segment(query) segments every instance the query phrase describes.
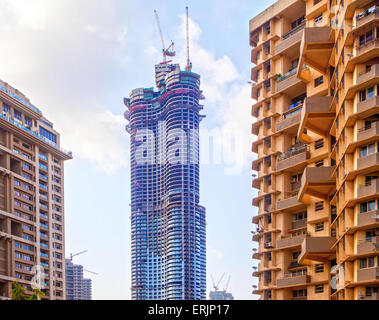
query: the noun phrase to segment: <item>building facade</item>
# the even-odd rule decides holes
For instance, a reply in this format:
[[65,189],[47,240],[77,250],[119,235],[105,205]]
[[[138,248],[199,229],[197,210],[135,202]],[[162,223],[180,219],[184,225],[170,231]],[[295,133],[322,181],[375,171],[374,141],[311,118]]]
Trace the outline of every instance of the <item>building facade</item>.
[[66,259],[65,263],[66,267],[66,300],[92,300],[92,280],[90,279],[84,278],[83,273],[84,270],[82,265],[73,264],[71,259]]
[[26,288],[28,294],[32,293],[31,282],[38,271],[32,268],[39,265],[43,268],[42,281],[42,290],[45,294],[44,299],[65,299],[65,270],[64,259],[65,255],[64,220],[64,161],[72,158],[72,154],[60,148],[60,134],[53,129],[53,124],[42,115],[41,111],[31,104],[29,100],[21,92],[0,80],[0,106],[1,110],[0,119],[0,299],[9,299],[11,294],[12,282],[17,281]]
[[218,291],[211,291],[209,295],[210,300],[234,300],[234,298],[232,294],[227,292],[226,290]]
[[131,205],[132,299],[142,300],[157,299],[167,300],[206,299],[206,251],[205,208],[199,205],[199,125],[203,116],[199,114],[203,107],[198,101],[203,98],[200,88],[200,76],[192,72],[181,71],[178,64],[160,64],[155,66],[156,78],[156,91],[152,88],[133,90],[125,101],[127,108],[124,116],[129,122],[126,129],[131,136]]
[[253,292],[265,300],[314,300],[337,300],[378,299],[379,273],[378,261],[379,203],[379,136],[377,132],[379,116],[379,22],[378,1],[348,0],[280,0],[250,21],[251,60],[254,65],[251,72],[252,86],[252,98],[257,101],[252,107],[252,116],[256,118],[251,133],[257,136],[251,150],[258,155],[251,168],[258,173],[251,186],[259,190],[253,202],[259,213],[252,218],[256,228],[253,232],[253,241],[258,243],[258,248],[254,249],[253,258],[260,260],[252,275],[259,278]]

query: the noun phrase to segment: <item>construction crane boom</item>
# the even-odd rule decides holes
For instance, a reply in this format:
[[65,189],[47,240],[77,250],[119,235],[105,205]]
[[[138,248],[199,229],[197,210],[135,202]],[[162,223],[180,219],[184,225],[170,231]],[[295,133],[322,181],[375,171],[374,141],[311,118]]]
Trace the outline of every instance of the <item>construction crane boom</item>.
[[225,271],[220,278],[217,284],[217,290],[218,288],[220,283],[225,275]]
[[97,273],[89,270],[83,269],[85,271],[96,275],[100,275]]
[[166,59],[165,54],[164,55],[165,49],[165,45],[163,36],[161,28],[158,14],[157,10],[154,10],[156,21],[159,32],[160,37],[162,45],[163,60],[165,63]]
[[74,254],[71,253],[70,255],[70,259],[72,262],[73,257],[83,254],[89,251],[87,250]]
[[231,276],[229,275],[226,285],[224,289],[224,290],[226,293],[229,285],[229,284]]
[[172,40],[170,45],[166,50],[163,34],[161,28],[160,22],[157,10],[154,10],[155,16],[156,21],[159,32],[160,37],[162,45],[163,63],[164,64],[168,63],[166,57],[168,56],[172,57],[176,55],[175,51],[174,50],[174,43]]
[[188,6],[186,6],[186,38],[187,56],[187,62],[186,71],[191,72],[192,68],[192,65],[190,61],[189,41],[189,19]]

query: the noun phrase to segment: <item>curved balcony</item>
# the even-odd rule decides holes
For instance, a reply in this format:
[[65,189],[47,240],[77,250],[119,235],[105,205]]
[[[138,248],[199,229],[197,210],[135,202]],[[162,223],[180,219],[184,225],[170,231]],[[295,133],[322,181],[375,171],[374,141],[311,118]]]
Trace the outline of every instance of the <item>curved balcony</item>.
[[335,250],[332,249],[332,247],[336,241],[336,238],[332,237],[306,237],[303,242],[301,246],[301,252],[298,258],[298,262],[301,264],[309,264],[313,261],[320,262],[328,262],[331,257],[335,256]]
[[[325,75],[327,75],[327,71],[329,66],[329,62],[333,47],[334,47],[334,39],[332,39],[332,27],[308,27],[304,29],[304,30],[300,54],[300,59],[299,66],[305,64],[311,67]],[[300,76],[301,68],[298,68],[298,76]]]
[[306,194],[310,196],[316,197],[324,200],[328,200],[329,194],[333,192],[336,188],[335,184],[335,180],[332,175],[335,168],[335,166],[331,167],[309,167],[305,168],[302,178],[302,184],[299,193],[298,198],[300,202]]
[[315,96],[313,97],[307,97],[304,102],[304,104],[301,115],[301,119],[297,135],[301,141],[309,143],[312,141],[312,138],[305,133],[305,129],[313,132],[323,137],[328,137],[331,126],[335,117],[335,112],[331,110],[331,104],[334,97],[326,96],[321,96],[319,97]]

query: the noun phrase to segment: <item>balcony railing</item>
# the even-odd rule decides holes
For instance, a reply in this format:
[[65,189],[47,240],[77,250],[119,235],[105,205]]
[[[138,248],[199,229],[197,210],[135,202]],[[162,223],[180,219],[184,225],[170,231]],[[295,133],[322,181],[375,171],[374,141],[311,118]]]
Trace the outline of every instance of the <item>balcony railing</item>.
[[379,7],[378,6],[374,6],[364,11],[363,13],[356,15],[355,19],[358,21],[376,12],[377,12]]
[[282,38],[283,40],[288,38],[295,34],[299,31],[305,28],[306,24],[305,21],[304,23],[293,29],[282,36]]
[[294,156],[301,153],[309,151],[309,147],[305,144],[299,143],[300,144],[296,144],[290,148],[287,152],[285,152],[278,156],[278,161],[281,161]]
[[282,75],[277,78],[277,82],[280,82],[291,76],[295,74],[297,70],[297,68],[295,68],[291,70],[283,75]]
[[300,107],[295,108],[297,109],[292,109],[283,114],[283,119],[287,119],[301,112],[302,108]]

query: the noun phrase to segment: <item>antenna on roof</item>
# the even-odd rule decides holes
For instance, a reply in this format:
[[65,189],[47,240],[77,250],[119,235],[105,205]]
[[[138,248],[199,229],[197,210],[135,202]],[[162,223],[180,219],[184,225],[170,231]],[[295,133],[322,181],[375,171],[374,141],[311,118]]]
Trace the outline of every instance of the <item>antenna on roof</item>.
[[190,61],[189,44],[189,21],[188,6],[186,6],[186,33],[187,51],[187,62],[186,71],[191,72],[192,68],[192,63]]

